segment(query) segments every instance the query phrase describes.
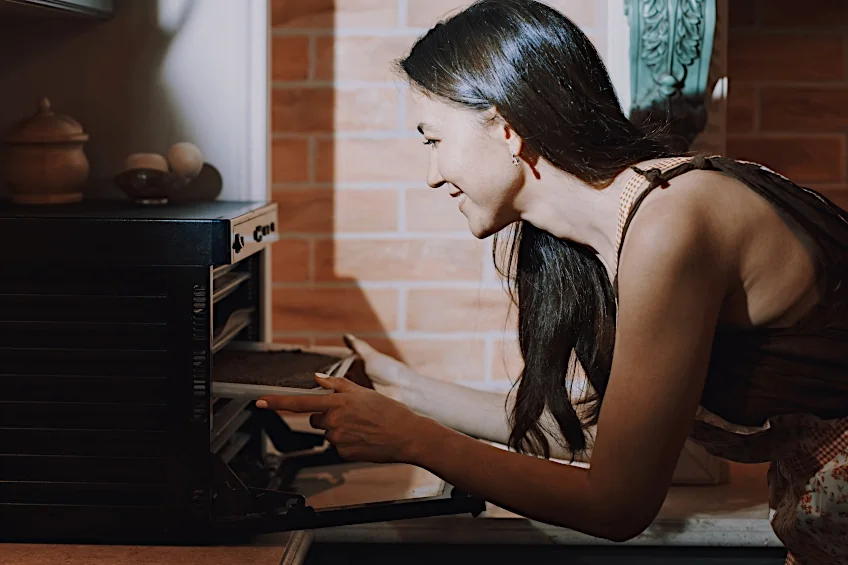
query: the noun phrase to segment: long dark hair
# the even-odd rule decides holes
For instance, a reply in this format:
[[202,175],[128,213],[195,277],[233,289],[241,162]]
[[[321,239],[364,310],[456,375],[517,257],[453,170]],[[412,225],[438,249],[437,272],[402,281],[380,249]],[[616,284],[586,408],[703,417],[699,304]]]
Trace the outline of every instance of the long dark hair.
[[[532,153],[596,188],[604,188],[630,165],[670,154],[666,137],[636,127],[622,112],[604,63],[588,38],[565,15],[535,0],[480,0],[448,19],[437,24],[415,43],[409,55],[398,63],[413,87],[442,100],[481,112],[495,107]],[[518,310],[518,338],[524,366],[517,384],[509,446],[518,451],[551,456],[545,430],[574,455],[587,449],[585,428],[596,423],[610,373],[615,336],[616,298],[604,267],[589,247],[558,238],[523,221],[514,224],[506,269],[497,268],[507,281],[510,295]],[[568,394],[579,361],[594,392],[581,400],[582,418]],[[541,420],[546,407],[556,421],[560,434],[546,430]],[[495,235],[494,256],[496,267],[499,245]]]

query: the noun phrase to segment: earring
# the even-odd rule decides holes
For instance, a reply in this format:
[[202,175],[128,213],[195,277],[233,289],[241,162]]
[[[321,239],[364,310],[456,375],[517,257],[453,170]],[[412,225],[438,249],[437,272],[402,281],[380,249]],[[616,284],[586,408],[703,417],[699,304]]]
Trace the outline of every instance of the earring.
[[520,161],[517,155],[513,154],[512,155],[512,162],[514,166],[518,166],[520,163]]

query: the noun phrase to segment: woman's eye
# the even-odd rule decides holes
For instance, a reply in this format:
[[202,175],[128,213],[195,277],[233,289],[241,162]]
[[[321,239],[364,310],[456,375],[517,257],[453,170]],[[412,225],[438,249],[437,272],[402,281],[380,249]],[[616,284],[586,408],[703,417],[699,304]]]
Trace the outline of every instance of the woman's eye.
[[438,140],[437,140],[428,139],[423,142],[424,145],[428,145],[435,146]]

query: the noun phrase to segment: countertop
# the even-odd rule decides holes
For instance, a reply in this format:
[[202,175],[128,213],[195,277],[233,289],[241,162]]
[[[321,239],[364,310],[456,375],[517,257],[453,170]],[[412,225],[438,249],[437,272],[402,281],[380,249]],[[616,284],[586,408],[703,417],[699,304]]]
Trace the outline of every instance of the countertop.
[[[729,481],[722,485],[672,486],[656,519],[642,534],[623,544],[635,546],[784,547],[771,528],[769,520],[767,473],[768,464],[745,465],[730,463]],[[463,515],[355,525],[314,530],[314,543],[408,543],[610,545],[615,543],[567,529],[532,521],[490,504],[479,517]],[[428,471],[408,465],[349,465],[342,468],[326,467],[307,471],[302,477],[320,486],[308,499],[309,504],[317,508],[435,495],[442,489],[443,482]],[[287,415],[286,420],[294,430],[315,431],[303,415]]]
[[194,565],[303,565],[312,542],[312,534],[307,531],[262,536],[249,545],[195,547],[173,546],[146,546],[31,544],[0,544],[0,562],[4,565]]
[[[672,486],[657,518],[647,530],[624,544],[647,546],[783,547],[770,527],[766,475],[767,465],[745,465],[731,464],[729,484],[714,486]],[[318,529],[314,533],[316,543],[444,543],[601,545],[614,543],[570,530],[529,520],[490,504],[484,513],[475,518],[469,515],[439,517]],[[384,500],[426,495],[440,484],[438,479],[426,471],[406,465],[387,465],[376,467],[358,467],[344,472],[330,468],[312,472],[316,477],[322,474],[336,477],[338,485],[310,498],[310,503],[316,507],[358,503],[369,497]]]

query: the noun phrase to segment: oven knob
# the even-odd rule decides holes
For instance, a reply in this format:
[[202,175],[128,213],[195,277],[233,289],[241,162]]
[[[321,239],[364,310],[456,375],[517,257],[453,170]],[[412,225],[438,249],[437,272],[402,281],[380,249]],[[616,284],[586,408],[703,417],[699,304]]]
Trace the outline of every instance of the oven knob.
[[240,235],[235,233],[233,245],[233,250],[238,254],[244,246],[244,241],[243,236]]
[[275,223],[273,222],[271,222],[269,226],[270,227],[270,231],[273,232],[275,231]]
[[263,237],[263,231],[262,226],[257,226],[254,231],[253,236],[253,237],[256,242],[261,242]]

